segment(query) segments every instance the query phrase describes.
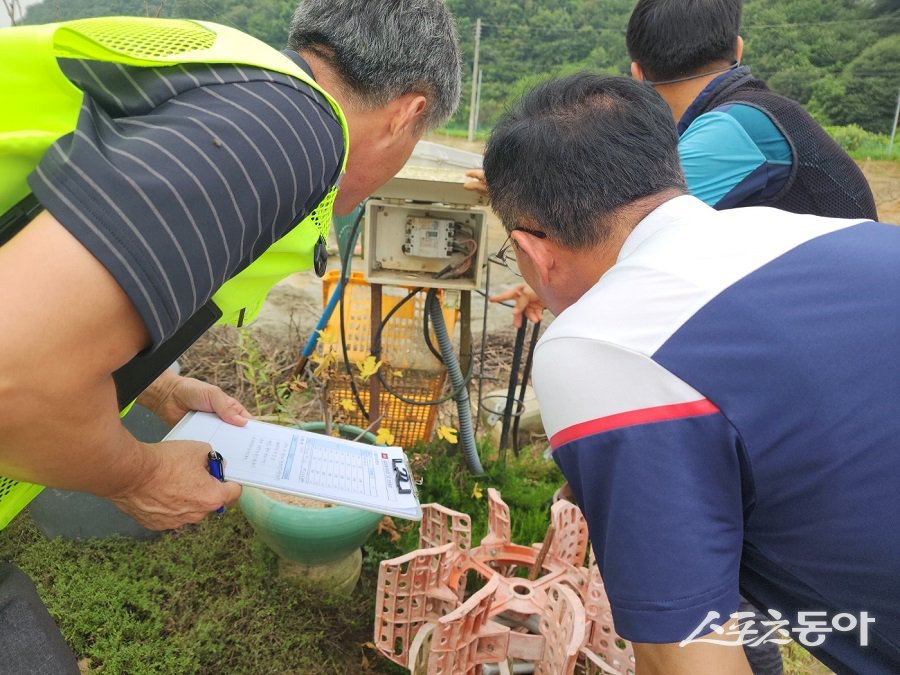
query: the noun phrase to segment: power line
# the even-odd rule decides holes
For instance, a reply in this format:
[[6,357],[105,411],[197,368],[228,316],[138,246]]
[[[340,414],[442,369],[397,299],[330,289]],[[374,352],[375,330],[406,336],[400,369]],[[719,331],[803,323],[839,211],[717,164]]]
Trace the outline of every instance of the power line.
[[[525,24],[514,24],[488,23],[482,22],[482,27],[515,31],[535,31],[561,33],[571,33],[590,32],[594,33],[611,32],[623,34],[626,32],[626,27],[596,27],[589,24],[584,24],[580,27],[540,26]],[[867,23],[875,23],[900,21],[900,16],[886,16],[881,17],[800,22],[791,22],[776,24],[749,23],[742,25],[741,30],[752,29],[785,28],[792,27],[805,27]]]
[[797,22],[777,24],[746,24],[741,28],[775,28],[819,26],[830,25],[845,25],[849,23],[873,23],[895,21],[900,20],[900,16],[886,16],[882,17],[853,19],[834,20],[810,22]]

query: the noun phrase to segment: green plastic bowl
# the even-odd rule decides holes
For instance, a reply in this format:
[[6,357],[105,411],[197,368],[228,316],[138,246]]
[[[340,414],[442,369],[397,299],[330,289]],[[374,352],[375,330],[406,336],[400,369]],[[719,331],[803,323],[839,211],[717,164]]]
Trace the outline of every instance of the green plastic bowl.
[[[263,541],[282,558],[304,565],[326,565],[344,559],[362,546],[383,518],[382,514],[344,506],[333,506],[325,508],[307,508],[286,503],[273,498],[258,488],[244,487],[239,502],[241,509],[254,529]],[[362,429],[349,425],[339,425],[340,436],[353,439],[363,433]],[[308,423],[301,426],[304,431],[324,432],[324,423]],[[367,431],[359,440],[375,445],[375,436]]]

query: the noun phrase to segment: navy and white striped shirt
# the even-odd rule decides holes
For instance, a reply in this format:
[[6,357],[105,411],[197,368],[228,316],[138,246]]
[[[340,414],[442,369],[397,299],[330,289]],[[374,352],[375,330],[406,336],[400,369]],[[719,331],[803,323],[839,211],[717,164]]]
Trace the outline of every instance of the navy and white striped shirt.
[[[341,128],[328,102],[308,85],[288,76],[255,67],[194,64],[155,68],[130,67],[112,63],[67,59],[59,61],[64,73],[85,95],[75,131],[59,139],[47,152],[28,181],[37,199],[107,268],[128,295],[147,326],[154,347],[167,339],[226,281],[249,264],[313,210],[337,180],[344,148]],[[304,68],[306,64],[293,52],[284,52]]]

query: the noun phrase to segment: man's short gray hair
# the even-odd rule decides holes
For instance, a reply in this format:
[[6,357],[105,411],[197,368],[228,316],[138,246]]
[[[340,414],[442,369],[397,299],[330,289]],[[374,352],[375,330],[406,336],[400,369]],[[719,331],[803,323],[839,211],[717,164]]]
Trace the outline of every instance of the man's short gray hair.
[[460,94],[460,57],[454,20],[442,0],[302,0],[294,13],[288,45],[291,50],[310,50],[329,61],[362,105],[370,108],[379,107],[404,94],[412,92],[422,94],[428,101],[422,122],[426,128],[434,128],[446,122],[456,110]]

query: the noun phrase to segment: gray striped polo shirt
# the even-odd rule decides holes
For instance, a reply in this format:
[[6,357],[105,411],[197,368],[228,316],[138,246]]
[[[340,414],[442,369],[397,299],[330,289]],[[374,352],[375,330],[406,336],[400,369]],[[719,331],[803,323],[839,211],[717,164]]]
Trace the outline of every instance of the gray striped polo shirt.
[[[129,67],[118,64],[66,59],[59,62],[65,75],[85,93],[76,130],[58,140],[48,151],[28,180],[37,199],[107,268],[128,295],[146,325],[154,347],[165,341],[226,281],[262,254],[270,245],[303,219],[337,181],[344,148],[341,128],[327,101],[306,84],[285,75],[251,67],[191,65],[156,68]],[[306,69],[306,64],[294,52],[284,52]]]

